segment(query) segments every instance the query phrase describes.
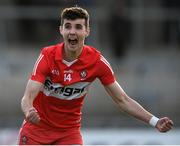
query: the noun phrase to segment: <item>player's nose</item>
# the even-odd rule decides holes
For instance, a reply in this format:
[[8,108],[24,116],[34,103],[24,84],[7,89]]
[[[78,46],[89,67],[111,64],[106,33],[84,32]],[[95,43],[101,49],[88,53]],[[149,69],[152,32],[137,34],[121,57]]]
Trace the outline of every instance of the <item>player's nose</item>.
[[75,34],[76,30],[72,27],[69,32],[71,34]]

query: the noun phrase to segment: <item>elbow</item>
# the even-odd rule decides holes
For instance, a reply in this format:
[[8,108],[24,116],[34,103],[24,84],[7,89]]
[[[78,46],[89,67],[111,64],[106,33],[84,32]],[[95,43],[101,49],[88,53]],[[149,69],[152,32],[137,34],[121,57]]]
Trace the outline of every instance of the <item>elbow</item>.
[[25,103],[27,99],[26,95],[25,97],[24,95],[21,100],[21,104]]
[[118,96],[120,97],[115,99],[117,100],[115,101],[120,108],[121,109],[124,111],[124,108],[128,106],[130,102],[131,98],[130,100],[130,96],[129,98],[125,93],[124,95]]
[[23,96],[21,100],[21,106],[22,110],[24,106],[26,102],[26,100],[24,96]]
[[114,98],[114,100],[117,104],[121,104],[126,103],[126,102],[128,99],[129,98],[125,95],[121,95],[119,96]]

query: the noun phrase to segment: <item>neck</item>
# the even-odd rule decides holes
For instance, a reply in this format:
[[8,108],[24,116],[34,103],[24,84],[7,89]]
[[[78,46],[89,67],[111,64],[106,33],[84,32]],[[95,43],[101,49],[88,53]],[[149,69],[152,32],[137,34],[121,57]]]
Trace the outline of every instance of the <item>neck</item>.
[[63,55],[63,59],[69,62],[73,61],[79,57],[82,51],[83,47],[75,51],[71,51],[66,48],[64,48]]

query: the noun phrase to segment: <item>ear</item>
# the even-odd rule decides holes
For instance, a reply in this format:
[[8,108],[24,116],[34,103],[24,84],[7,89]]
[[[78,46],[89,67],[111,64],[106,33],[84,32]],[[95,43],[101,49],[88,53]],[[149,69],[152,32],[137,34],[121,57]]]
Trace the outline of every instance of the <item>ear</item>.
[[86,37],[88,37],[90,33],[90,27],[88,27],[86,31]]
[[63,33],[63,29],[61,25],[59,27],[59,31],[62,36]]

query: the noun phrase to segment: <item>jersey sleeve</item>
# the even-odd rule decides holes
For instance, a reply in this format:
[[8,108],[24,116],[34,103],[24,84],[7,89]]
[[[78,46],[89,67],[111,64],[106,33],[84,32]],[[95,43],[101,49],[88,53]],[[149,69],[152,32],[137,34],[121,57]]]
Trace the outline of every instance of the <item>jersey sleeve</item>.
[[97,65],[98,69],[98,77],[101,82],[103,85],[107,85],[112,83],[116,80],[115,79],[114,73],[110,65],[106,59],[102,56],[101,56],[98,62],[98,67]]
[[31,80],[37,81],[43,83],[44,83],[45,80],[47,76],[49,71],[48,62],[46,56],[46,54],[44,50],[42,50],[39,56],[34,65],[33,71],[30,78],[31,78]]

